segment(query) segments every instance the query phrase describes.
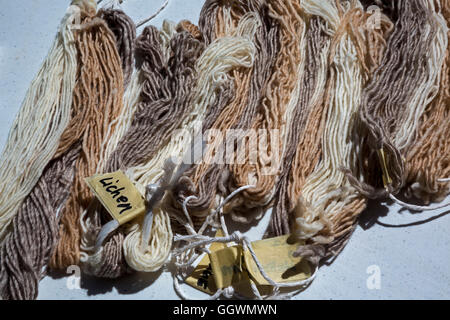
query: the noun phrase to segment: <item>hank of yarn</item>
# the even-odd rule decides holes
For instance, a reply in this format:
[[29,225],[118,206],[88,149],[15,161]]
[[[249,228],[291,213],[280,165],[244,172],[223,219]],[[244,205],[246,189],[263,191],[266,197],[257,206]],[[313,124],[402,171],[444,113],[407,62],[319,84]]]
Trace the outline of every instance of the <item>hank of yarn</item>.
[[78,264],[80,255],[80,227],[79,220],[81,212],[88,207],[91,194],[84,179],[95,174],[100,157],[100,153],[103,141],[109,140],[111,133],[115,130],[109,126],[121,113],[123,106],[123,77],[120,58],[116,46],[114,34],[108,28],[104,20],[92,15],[86,18],[79,32],[78,41],[82,71],[83,86],[79,93],[78,102],[88,110],[93,110],[88,120],[82,139],[82,150],[76,164],[76,174],[69,198],[61,213],[60,228],[60,240],[55,250],[50,265],[56,269],[64,269],[68,266]]
[[8,231],[8,227],[26,197],[34,187],[49,162],[57,150],[60,138],[70,119],[70,110],[72,102],[72,94],[75,84],[77,68],[77,54],[73,32],[77,16],[85,6],[95,5],[94,1],[74,1],[61,23],[57,35],[50,50],[37,75],[33,80],[11,129],[0,160],[0,176],[3,182],[0,188],[0,241],[4,238]]

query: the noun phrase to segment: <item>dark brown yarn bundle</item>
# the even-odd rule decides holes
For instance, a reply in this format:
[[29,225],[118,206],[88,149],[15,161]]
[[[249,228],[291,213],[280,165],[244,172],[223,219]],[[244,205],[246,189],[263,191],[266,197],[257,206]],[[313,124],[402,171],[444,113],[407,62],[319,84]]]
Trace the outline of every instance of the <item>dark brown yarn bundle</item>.
[[[59,211],[66,201],[74,179],[75,165],[81,150],[81,141],[88,121],[93,115],[94,109],[85,106],[82,102],[83,81],[86,76],[86,69],[80,66],[77,77],[76,85],[74,89],[71,119],[60,140],[60,144],[52,160],[48,165],[36,186],[28,196],[15,218],[13,224],[13,230],[2,243],[0,258],[0,296],[4,299],[36,299],[38,292],[38,285],[47,270],[44,270],[50,259],[58,240]],[[76,34],[77,48],[80,52],[80,33]],[[83,17],[93,13],[82,12]]]
[[[447,48],[445,60],[441,72],[438,94],[424,112],[418,134],[418,138],[407,154],[406,158],[407,168],[407,179],[408,187],[407,193],[410,197],[414,196],[425,203],[432,201],[441,201],[448,195],[450,187],[450,183],[438,181],[450,177],[450,65],[450,50]],[[441,0],[442,13],[447,22],[450,27],[450,2],[446,0]],[[450,43],[450,33],[448,33],[448,40]]]
[[104,10],[100,10],[98,14],[107,24],[109,28],[115,35],[117,49],[121,59],[124,82],[124,88],[127,88],[130,81],[133,70],[134,60],[134,56],[136,33],[136,27],[132,19],[121,10],[109,9]]
[[[204,45],[187,31],[178,32],[171,41],[172,55],[168,61],[165,60],[161,47],[159,31],[154,27],[146,27],[137,41],[136,47],[137,53],[142,59],[141,67],[143,74],[144,84],[141,96],[141,101],[135,113],[130,127],[110,157],[104,169],[105,172],[112,172],[120,169],[122,170],[144,164],[152,158],[162,145],[169,141],[172,132],[179,127],[182,121],[189,112],[189,105],[192,87],[195,80],[195,64],[204,49]],[[101,277],[113,278],[118,277],[128,270],[123,254],[122,246],[124,238],[124,230],[119,229],[106,242],[103,247],[101,263],[93,268],[87,267],[89,272]],[[91,232],[94,237],[100,229],[101,225],[109,221],[111,217],[101,208],[101,217],[97,216]]]
[[[212,21],[205,14],[216,14],[214,37],[209,31],[204,32],[214,38],[219,38],[227,36],[225,21],[224,10],[228,8],[231,12],[234,26],[238,25],[240,20],[248,13],[253,13],[260,19],[261,25],[257,27],[253,41],[256,48],[254,64],[251,69],[241,68],[232,72],[235,90],[233,98],[225,105],[219,102],[216,107],[210,109],[203,124],[204,131],[208,129],[219,130],[225,139],[228,130],[250,129],[256,115],[277,54],[278,48],[277,38],[278,34],[278,28],[275,22],[267,14],[268,7],[261,1],[232,1],[220,3],[219,1],[210,1],[203,7],[200,26]],[[218,163],[203,163],[195,167],[179,180],[184,187],[178,190],[178,200],[180,204],[186,196],[195,194],[197,198],[192,200],[188,203],[189,211],[195,216],[202,216],[211,208],[215,206],[214,201],[216,194],[226,195],[230,189],[237,188],[233,184],[229,185],[231,168],[219,160]],[[227,142],[220,141],[208,151],[210,159],[215,157],[211,155],[216,151],[221,155]],[[234,136],[232,138],[237,140],[236,150],[245,145],[245,141],[238,141],[244,137]],[[206,29],[212,29],[211,25]]]
[[79,220],[81,212],[89,206],[90,192],[83,178],[91,176],[95,173],[97,164],[100,158],[100,152],[103,141],[109,138],[110,133],[109,129],[110,125],[120,113],[123,105],[122,101],[123,91],[123,77],[120,59],[117,51],[114,34],[110,31],[104,20],[91,15],[84,20],[78,38],[82,73],[80,89],[74,99],[87,110],[93,110],[88,118],[81,144],[81,152],[76,162],[76,174],[69,198],[61,212],[61,216],[59,233],[60,239],[50,262],[50,266],[55,269],[64,269],[71,265],[78,265],[80,255],[80,225]]
[[[141,96],[142,100],[134,117],[131,127],[121,141],[108,162],[106,170],[110,172],[135,166],[145,163],[153,156],[160,146],[169,140],[172,132],[178,127],[189,110],[189,103],[190,89],[194,79],[194,64],[204,49],[203,45],[188,32],[183,31],[176,34],[171,41],[171,47],[173,54],[169,61],[165,62],[161,52],[146,51],[143,55],[155,60],[154,67],[160,68],[159,72],[153,72],[152,67],[143,63],[142,68],[145,74],[146,82]],[[137,42],[141,45],[138,50],[146,50],[145,45],[151,43],[159,45],[159,32],[154,26],[144,30],[144,37]],[[150,41],[144,38],[149,37],[149,33],[152,33]],[[159,76],[159,79],[154,79],[152,75]]]
[[[414,0],[410,1],[401,0],[386,2],[390,17],[397,18],[392,35],[388,40],[387,49],[379,68],[375,71],[371,81],[364,90],[359,116],[361,124],[359,135],[366,150],[361,152],[364,158],[362,164],[366,177],[364,182],[357,181],[352,174],[348,174],[348,178],[361,194],[369,198],[387,197],[388,192],[395,194],[405,185],[406,176],[405,167],[406,154],[411,145],[403,146],[401,150],[397,147],[394,138],[398,131],[401,123],[405,121],[408,113],[408,103],[415,91],[417,84],[427,75],[426,62],[432,38],[426,31],[427,26],[432,29],[431,36],[436,32],[436,27],[431,21],[431,12],[421,0]],[[391,182],[384,184],[381,178],[382,174],[379,155],[380,149],[384,152]]]
[[217,38],[216,31],[217,16],[223,1],[213,0],[206,0],[201,10],[200,14],[198,27],[203,37],[206,46],[208,46]]
[[47,265],[58,239],[58,222],[57,211],[64,203],[67,198],[74,175],[75,163],[81,146],[77,144],[60,156],[51,161],[31,193],[26,199],[13,221],[13,229],[2,242],[0,254],[0,295],[1,299],[28,300],[37,299],[39,281],[44,277],[45,273],[44,267]]

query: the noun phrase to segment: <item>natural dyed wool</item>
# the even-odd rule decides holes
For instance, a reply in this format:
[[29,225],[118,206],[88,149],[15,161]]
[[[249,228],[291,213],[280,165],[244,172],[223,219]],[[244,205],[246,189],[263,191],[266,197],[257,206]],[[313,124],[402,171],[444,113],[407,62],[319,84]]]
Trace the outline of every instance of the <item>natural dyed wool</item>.
[[[236,149],[230,150],[228,146],[232,139],[240,145],[246,134],[245,130],[250,129],[258,110],[264,88],[270,75],[278,47],[277,42],[277,28],[270,18],[266,14],[267,8],[262,1],[230,1],[224,3],[213,12],[218,16],[214,26],[216,31],[213,37],[220,39],[235,34],[247,38],[255,49],[252,53],[253,68],[243,68],[234,70],[231,75],[233,79],[235,89],[234,98],[220,110],[216,108],[210,111],[203,122],[204,138],[207,139],[208,133],[212,133],[213,142],[208,143],[206,152],[201,163],[196,166],[179,181],[184,188],[178,195],[179,204],[184,201],[185,197],[193,194],[197,197],[188,202],[190,214],[201,217],[208,213],[209,209],[215,206],[217,198],[227,193],[229,172],[227,163],[234,163]],[[212,12],[204,8],[203,12]],[[228,155],[224,153],[226,145]],[[212,5],[218,2],[208,2]],[[229,135],[232,129],[233,135]],[[206,20],[203,16],[201,20]]]
[[69,266],[78,264],[80,257],[80,215],[90,204],[91,193],[84,179],[96,173],[97,165],[101,158],[101,150],[103,142],[109,140],[115,128],[116,120],[122,112],[123,104],[123,77],[120,58],[116,46],[114,35],[103,19],[92,14],[84,20],[78,36],[78,43],[82,72],[82,86],[75,99],[88,110],[93,110],[87,121],[86,127],[82,138],[82,149],[76,163],[76,174],[69,198],[61,212],[59,235],[60,239],[53,255],[50,266],[56,269],[64,269]]
[[[251,153],[246,154],[244,165],[237,164],[232,166],[234,182],[237,187],[254,184],[254,188],[247,189],[232,201],[239,204],[242,218],[250,208],[261,207],[269,204],[274,195],[288,141],[289,130],[293,124],[295,109],[299,95],[299,75],[303,73],[305,65],[305,23],[301,15],[301,11],[299,1],[268,1],[268,15],[274,19],[279,25],[279,33],[278,38],[280,49],[276,57],[276,61],[270,76],[264,96],[259,107],[259,111],[250,127],[256,132],[258,141],[258,152],[255,161],[251,161]],[[253,149],[251,141],[246,141],[248,148]]]
[[[222,213],[229,214],[235,222],[246,224],[261,217],[267,208],[273,208],[267,237],[293,234],[303,243],[293,255],[308,259],[315,266],[338,255],[348,241],[369,198],[388,197],[401,204],[394,196],[401,191],[426,203],[444,200],[450,190],[450,55],[449,46],[450,2],[444,0],[207,0],[201,12],[198,27],[186,20],[176,24],[164,20],[162,28],[147,27],[136,40],[136,29],[150,19],[136,25],[122,10],[102,9],[97,14],[94,0],[73,0],[72,9],[64,19],[52,48],[31,86],[10,134],[0,162],[0,176],[7,182],[0,189],[0,299],[35,299],[47,266],[60,270],[80,263],[85,273],[100,277],[116,278],[133,271],[156,272],[168,262],[173,245],[180,246],[180,240],[216,241],[195,232],[199,225],[222,226],[226,235],[219,241],[247,243],[238,233],[228,235]],[[146,198],[147,213],[122,226],[109,215],[84,181],[89,176],[122,170]],[[178,164],[169,160],[180,160],[192,151],[194,139],[201,136],[207,146],[200,162]],[[383,13],[370,14],[374,5],[379,6]],[[186,254],[188,258],[198,254],[191,247]],[[217,291],[228,296],[228,288]],[[174,247],[177,255],[185,248]],[[190,236],[172,235],[179,231]],[[80,12],[80,25],[74,25]],[[409,208],[423,208],[405,204]]]
[[298,98],[288,134],[286,155],[283,160],[279,185],[272,213],[269,231],[270,236],[277,236],[290,233],[291,220],[289,214],[294,208],[299,197],[307,176],[311,174],[320,158],[321,150],[321,139],[324,126],[323,115],[329,102],[330,82],[326,91],[328,64],[328,57],[331,39],[327,32],[325,20],[318,16],[312,16],[307,21],[305,39],[306,44],[305,69],[298,82]]
[[[137,166],[145,162],[152,157],[161,144],[170,138],[171,133],[177,128],[188,110],[189,95],[190,91],[188,86],[192,83],[194,75],[193,66],[202,52],[201,43],[186,32],[176,33],[171,41],[171,49],[173,53],[169,61],[164,61],[160,43],[160,36],[158,30],[153,28],[153,37],[159,48],[158,56],[155,65],[161,68],[160,86],[153,84],[152,87],[144,85],[142,104],[139,109],[140,113],[135,113],[135,118],[130,128],[112,155],[106,169],[110,171],[120,168],[124,169]],[[145,107],[146,98],[152,103]],[[143,67],[144,72],[151,71]]]
[[[101,156],[98,166],[99,170],[105,167],[106,163],[111,155],[117,147],[119,143],[130,127],[135,113],[138,108],[141,101],[141,95],[144,85],[144,78],[143,71],[141,67],[136,66],[132,73],[130,83],[127,87],[123,97],[124,106],[122,110],[122,114],[117,118],[117,123],[110,139],[104,142],[102,147]],[[175,32],[175,28],[172,23],[164,20],[161,32],[162,50],[167,60],[169,59],[171,50],[170,49],[170,40],[173,36]],[[123,62],[125,61],[121,51],[119,51]],[[134,66],[134,59],[130,59],[130,63]],[[133,56],[135,56],[135,49],[133,49]],[[133,43],[137,40],[133,39]],[[135,43],[132,47],[135,48]]]
[[[136,92],[140,78],[138,72],[131,75],[130,70],[133,70],[134,60],[130,52],[134,51],[135,33],[135,27],[133,22],[125,13],[120,10],[109,9],[105,10],[101,9],[98,15],[102,17],[114,33],[116,43],[122,63],[122,70],[127,73],[130,73],[129,77],[132,77],[133,85],[128,87],[124,95],[124,106],[119,116],[109,124],[107,135],[110,139],[103,141],[98,166],[104,161],[103,156],[105,152],[103,148],[105,144],[111,145],[115,138],[123,132],[128,123],[130,118],[134,111],[133,106],[136,104],[135,97],[140,95],[133,94]],[[85,121],[90,113],[86,112],[80,116],[83,116],[83,122],[74,118],[73,121],[78,122],[80,126],[86,127]],[[58,262],[53,259],[50,266],[55,269],[65,269],[65,265],[58,265]],[[67,137],[73,139],[75,135],[66,129]],[[63,238],[59,241],[64,241],[68,238]],[[84,131],[78,131],[82,135]],[[63,243],[59,245],[64,247]],[[74,93],[75,96],[79,93]]]
[[[162,38],[159,31],[154,26],[145,29],[137,44],[138,50],[142,50],[145,58],[142,67],[143,75],[146,80],[141,95],[142,100],[135,114],[130,127],[111,155],[103,171],[110,172],[121,169],[143,190],[146,184],[141,174],[131,174],[132,170],[141,165],[145,165],[148,161],[154,157],[161,145],[170,140],[170,135],[180,124],[189,111],[189,97],[191,93],[191,88],[196,75],[194,67],[203,50],[203,45],[189,33],[185,31],[174,34],[170,42],[170,48],[172,52],[168,60],[163,59],[167,56],[162,49]],[[133,222],[114,233],[101,248],[93,248],[92,256],[87,256],[85,263],[89,272],[101,277],[118,277],[126,270],[126,264],[123,258],[123,239],[130,227],[133,227]],[[162,244],[162,251],[165,255],[169,252],[171,244],[171,236],[170,225],[168,216],[162,215],[154,215],[154,237],[160,244],[167,236],[170,240]],[[99,217],[98,222],[103,223],[110,219],[106,213],[93,213]],[[158,253],[153,249],[150,253],[154,259],[149,262],[158,264],[158,268],[162,265],[157,261]]]
[[[50,258],[58,238],[58,211],[67,199],[74,176],[75,163],[81,147],[79,140],[83,134],[90,112],[79,103],[77,92],[82,84],[81,78],[83,74],[78,74],[73,96],[71,119],[60,139],[59,146],[53,158],[44,171],[38,182],[23,203],[13,221],[12,232],[8,234],[2,243],[0,250],[0,296],[4,299],[33,299],[37,297],[39,280],[45,275],[45,268]],[[81,16],[87,15],[87,10],[95,12],[95,3],[85,2],[80,4]],[[75,44],[78,49],[78,34],[75,32]]]
[[[136,73],[140,73],[141,83],[136,94],[139,98],[138,103],[133,105],[133,110],[127,126],[123,128],[125,130],[108,142],[104,151],[103,160],[97,171],[99,173],[108,172],[104,169],[111,165],[111,157],[122,142],[124,138],[128,133],[133,124],[136,126],[136,119],[139,114],[144,114],[149,110],[147,105],[155,102],[162,94],[158,90],[164,78],[166,71],[164,62],[166,61],[162,53],[159,31],[152,27],[146,27],[140,36],[136,39],[135,56],[142,61]],[[122,252],[123,238],[122,234],[113,235],[110,239],[118,238],[113,245],[110,240],[104,247],[95,248],[96,239],[99,232],[105,219],[102,206],[97,200],[93,199],[93,204],[81,215],[82,237],[81,246],[82,254],[81,261],[83,265],[83,269],[90,274],[99,275],[105,268],[102,267],[104,263],[102,259],[106,256],[105,250],[108,249],[110,253],[117,251],[117,254],[110,254],[110,261],[113,259],[118,268],[112,273],[106,277],[117,277],[127,271]],[[173,37],[173,33],[169,38]]]
[[38,181],[47,165],[54,155],[58,147],[59,140],[70,119],[70,110],[72,102],[72,92],[75,85],[77,66],[77,58],[73,32],[79,10],[76,9],[92,6],[91,2],[74,1],[62,21],[52,46],[37,75],[33,80],[11,129],[0,159],[0,176],[3,182],[0,187],[0,240],[1,242],[9,231],[8,227],[27,196],[31,191]]
[[[117,119],[110,124],[111,135],[109,140],[103,142],[97,171],[101,173],[109,158],[116,148],[130,127],[132,123],[135,113],[138,108],[141,101],[141,95],[144,85],[144,74],[142,68],[138,67],[142,64],[142,61],[136,61],[137,69],[133,69],[135,53],[135,45],[136,27],[131,19],[119,10],[107,10],[101,14],[106,20],[109,26],[115,34],[117,45],[122,62],[122,68],[125,74],[129,72],[125,70],[133,70],[131,77],[130,83],[126,88],[123,99],[124,105],[122,112]],[[80,217],[80,222],[82,230],[81,239],[81,255],[80,259],[83,263],[89,260],[89,256],[88,251],[92,250],[91,242],[95,240],[89,231],[91,223],[96,217],[92,218],[88,217],[88,210],[84,210]],[[162,51],[168,61],[170,54],[170,40],[175,32],[174,24],[164,20],[161,32]],[[91,206],[89,211],[95,210]],[[111,131],[113,125],[115,129]],[[140,25],[145,24],[141,22]]]
[[[365,146],[361,152],[363,171],[365,175],[364,182],[359,181],[349,174],[349,178],[361,194],[370,198],[378,198],[397,194],[405,185],[407,174],[405,170],[405,162],[408,152],[416,139],[421,117],[425,109],[436,96],[439,86],[439,78],[447,46],[447,27],[445,21],[432,0],[414,0],[410,1],[400,0],[398,1],[389,1],[392,16],[396,17],[395,27],[387,45],[386,52],[379,67],[363,92],[359,117],[362,123],[359,135]],[[384,154],[387,172],[382,180],[382,173],[380,161],[382,151]]]
[[23,203],[12,223],[13,228],[3,241],[0,250],[0,298],[8,300],[12,299],[16,300],[20,299],[29,300],[37,298],[39,281],[43,278],[46,272],[45,268],[47,265],[58,239],[58,221],[57,212],[66,200],[73,181],[75,164],[80,150],[80,144],[76,144],[62,155],[52,160],[44,171],[38,182]]
[[[439,181],[450,177],[450,51],[448,46],[440,76],[439,91],[431,104],[427,106],[420,121],[421,125],[419,126],[417,139],[406,155],[407,181],[408,186],[407,194],[415,197],[425,203],[433,201],[441,201],[448,195],[450,187],[449,181]],[[441,6],[442,14],[446,20],[448,26],[450,26],[450,2],[447,0],[441,0]],[[450,33],[447,31],[447,37],[449,43],[450,41]]]
[[[246,19],[239,22],[235,33],[222,37],[212,36],[216,40],[208,39],[206,35],[213,35],[208,29],[215,29],[215,25],[202,25],[202,33],[205,43],[210,43],[199,62],[197,66],[200,76],[196,86],[195,94],[193,98],[192,114],[178,134],[172,138],[171,144],[167,146],[167,151],[161,152],[158,160],[161,165],[171,155],[182,157],[191,143],[191,139],[204,132],[204,130],[212,126],[216,119],[232,100],[235,91],[233,75],[236,70],[250,69],[253,65],[254,46],[247,34],[252,31],[246,28],[247,22],[252,20]],[[173,192],[174,199],[170,198],[160,208],[174,216],[173,226],[179,229],[180,225],[175,221],[179,218],[180,208],[179,199],[184,197],[186,192],[192,184],[188,172],[184,178],[189,183],[181,183],[178,189]],[[213,11],[203,10],[202,12],[215,12]],[[205,18],[201,16],[200,21]]]
[[385,28],[365,30],[365,19],[360,19],[365,15],[360,2],[336,2],[331,0],[319,3],[306,0],[301,3],[308,14],[316,14],[327,22],[332,38],[328,62],[329,66],[329,97],[325,97],[326,108],[324,128],[322,134],[321,159],[311,174],[306,177],[301,192],[294,214],[296,224],[293,230],[299,239],[306,241],[306,245],[300,246],[296,254],[306,257],[312,262],[317,265],[321,259],[336,255],[341,247],[342,241],[351,231],[357,216],[365,207],[366,199],[353,188],[342,171],[341,167],[357,168],[358,160],[356,150],[358,146],[352,138],[353,130],[357,116],[364,84],[369,78],[368,73],[372,66],[366,66],[366,32],[373,32],[382,35],[384,31],[390,30],[388,22]]
[[[179,126],[180,130],[174,133],[169,142],[168,140],[148,163],[130,170],[134,176],[141,177],[138,181],[142,185],[157,184],[164,185],[166,162],[170,157],[180,158],[189,150],[192,138],[201,132],[201,125],[207,113],[214,109],[221,108],[228,100],[230,89],[229,85],[231,81],[229,74],[234,69],[245,66],[250,67],[252,62],[250,53],[252,48],[250,41],[243,37],[236,36],[217,39],[210,43],[198,60],[195,66],[195,70],[197,75],[189,102],[190,113]],[[126,261],[134,270],[150,272],[158,270],[167,260],[172,244],[172,232],[169,219],[170,209],[166,207],[164,203],[172,203],[164,199],[154,206],[152,211],[154,220],[149,243],[142,243],[144,234],[148,233],[142,219],[132,226],[125,240],[124,247]]]
[[[249,51],[250,44],[248,40],[235,37],[214,41],[204,52],[197,62],[195,68],[198,75],[190,102],[190,113],[179,126],[180,131],[176,132],[161,148],[158,152],[148,163],[128,170],[132,176],[139,177],[138,181],[139,185],[164,184],[165,164],[166,160],[171,157],[182,157],[189,147],[192,135],[196,135],[201,128],[200,124],[205,115],[207,110],[223,105],[222,99],[227,101],[228,92],[227,85],[231,80],[225,75],[232,69],[249,63],[248,54],[243,54]],[[142,219],[130,227],[130,231],[125,239],[124,248],[126,261],[134,270],[149,272],[158,270],[167,260],[172,244],[172,234],[168,217],[169,211],[164,208],[161,201],[154,206],[152,211],[154,219],[149,243],[143,243],[145,234],[149,232],[148,227]],[[195,31],[191,34],[198,36],[196,28],[190,25],[189,30]],[[182,23],[177,29],[184,27]]]
[[[307,177],[312,173],[320,159],[322,148],[322,138],[325,116],[330,102],[333,89],[334,81],[327,81],[328,74],[331,37],[327,31],[326,21],[319,16],[313,16],[308,19],[307,44],[307,56],[306,67],[297,108],[300,114],[299,119],[294,120],[295,128],[290,133],[293,139],[289,144],[296,147],[295,155],[289,160],[289,152],[286,152],[285,160],[278,192],[272,214],[272,218],[268,232],[271,236],[291,233],[291,226],[295,224],[293,211],[300,196]],[[359,47],[361,62],[365,71],[365,76],[369,78],[374,69],[380,62],[386,43],[385,38],[391,33],[392,23],[385,15],[380,15],[379,33],[371,29],[369,25],[365,25],[369,19],[369,14],[357,9],[353,14],[348,28],[354,38],[359,38]],[[308,3],[303,3],[308,11],[314,8]]]

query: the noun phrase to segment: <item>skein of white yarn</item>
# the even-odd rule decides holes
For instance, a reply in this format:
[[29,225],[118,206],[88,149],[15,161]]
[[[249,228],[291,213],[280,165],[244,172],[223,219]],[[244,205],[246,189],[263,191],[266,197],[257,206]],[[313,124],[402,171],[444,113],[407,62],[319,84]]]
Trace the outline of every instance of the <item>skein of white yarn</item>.
[[10,223],[25,198],[36,184],[46,166],[57,150],[60,138],[70,119],[70,112],[72,104],[72,93],[75,85],[77,70],[77,50],[75,44],[74,33],[80,14],[80,9],[87,10],[97,7],[93,0],[77,0],[72,3],[62,21],[55,40],[37,75],[33,80],[11,129],[0,160],[0,178],[2,182],[0,186],[0,241],[4,238]]
[[[354,201],[358,194],[354,188],[350,185],[340,167],[351,167],[353,142],[350,138],[352,125],[355,119],[359,106],[363,83],[362,65],[357,56],[357,51],[349,34],[344,34],[336,48],[336,52],[333,58],[331,75],[335,80],[334,90],[329,103],[325,128],[322,138],[322,158],[317,167],[307,179],[302,194],[303,205],[297,205],[297,216],[298,234],[300,238],[307,239],[314,237],[317,233],[325,227],[326,221],[342,210],[345,206]],[[334,1],[314,2],[310,0],[304,0],[305,9],[307,13],[319,15],[329,23],[331,35],[335,33],[340,24],[340,18]],[[358,1],[358,7],[362,7]]]

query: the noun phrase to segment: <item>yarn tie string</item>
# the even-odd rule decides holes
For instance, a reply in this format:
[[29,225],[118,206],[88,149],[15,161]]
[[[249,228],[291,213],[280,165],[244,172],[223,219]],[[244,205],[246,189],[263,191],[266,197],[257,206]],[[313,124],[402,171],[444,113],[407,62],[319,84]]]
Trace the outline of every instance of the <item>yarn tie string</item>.
[[[220,204],[217,209],[208,216],[198,232],[195,232],[187,210],[187,205],[189,201],[195,198],[195,196],[187,197],[183,203],[183,212],[188,219],[187,222],[183,222],[176,216],[177,220],[185,226],[189,235],[182,235],[178,234],[174,236],[174,243],[188,242],[183,246],[174,249],[173,256],[176,260],[175,264],[178,269],[184,269],[191,266],[198,257],[194,252],[211,253],[206,247],[211,244],[215,243],[234,244],[241,245],[244,252],[249,252],[258,270],[264,279],[269,283],[272,288],[272,293],[264,296],[260,293],[258,288],[254,281],[249,277],[252,292],[258,300],[269,299],[287,299],[291,297],[308,286],[314,279],[317,273],[318,267],[316,266],[312,275],[307,279],[294,282],[282,283],[274,281],[267,273],[257,256],[254,250],[250,239],[239,231],[234,231],[229,235],[222,210],[225,205],[237,194],[247,189],[254,188],[252,184],[237,189],[224,199]],[[229,299],[235,297],[241,299],[247,299],[238,294],[232,286],[218,289],[216,293],[209,298],[212,299],[217,299],[222,296]],[[208,225],[213,226],[215,218],[219,220],[220,227],[226,236],[220,237],[212,237],[203,234]],[[174,288],[181,297],[185,299],[189,299],[182,291],[180,285],[178,275],[174,274]],[[300,289],[292,292],[282,294],[279,289],[296,288]]]

